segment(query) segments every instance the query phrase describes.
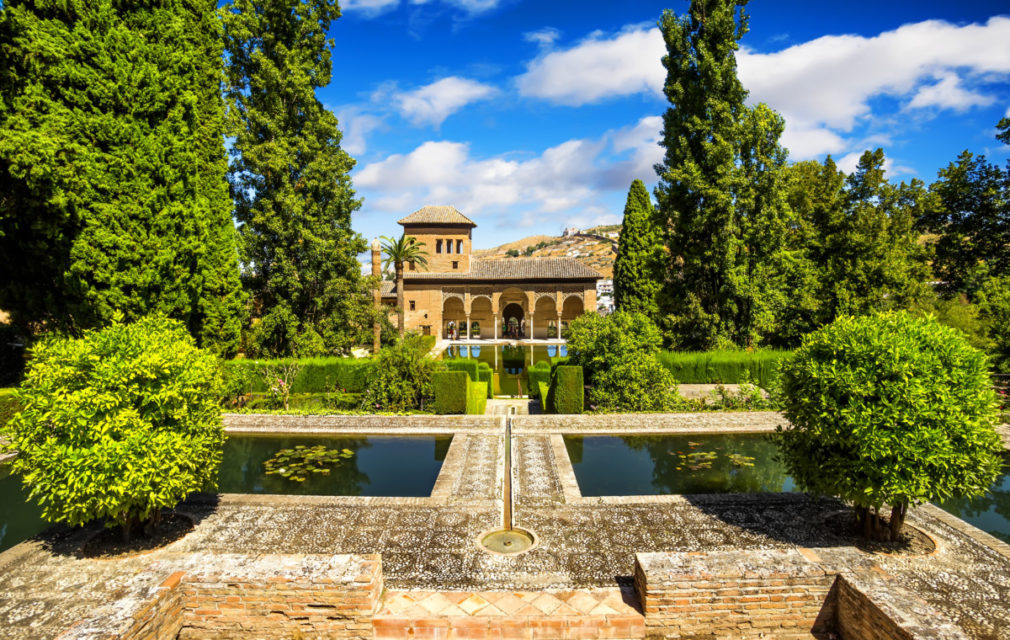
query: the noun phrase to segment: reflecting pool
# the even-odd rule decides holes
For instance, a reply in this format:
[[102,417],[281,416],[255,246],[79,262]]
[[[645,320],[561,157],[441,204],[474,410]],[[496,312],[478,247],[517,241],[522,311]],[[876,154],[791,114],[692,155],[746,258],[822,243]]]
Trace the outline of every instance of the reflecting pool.
[[443,359],[462,358],[473,358],[488,364],[493,371],[494,395],[517,396],[528,395],[526,372],[527,368],[542,361],[548,361],[552,358],[567,356],[567,346],[563,344],[558,345],[487,344],[483,345],[450,345],[443,353]]
[[970,500],[964,499],[953,499],[937,504],[941,508],[1004,541],[1010,544],[1010,469],[1004,466],[1004,471],[999,477],[988,495]]
[[[224,446],[222,463],[219,469],[219,491],[223,493],[243,493],[299,495],[424,497],[430,494],[451,442],[451,436],[385,437],[368,436],[349,438],[304,437],[241,436],[228,438]],[[28,492],[23,489],[20,479],[10,475],[6,465],[0,465],[0,552],[45,529],[48,525],[41,517],[41,509],[26,501]],[[292,448],[298,445],[309,446],[323,445],[331,449],[351,449],[355,454],[332,469],[328,475],[313,474],[302,483],[275,475],[266,475],[263,464],[282,449]]]
[[635,436],[566,436],[564,440],[583,496],[780,492],[795,491],[794,484],[775,457],[778,448],[764,435],[706,435],[645,437]]
[[[430,494],[451,441],[451,436],[331,437],[315,437],[235,436],[227,439],[219,472],[219,492],[226,493],[350,496],[381,496],[422,497]],[[349,449],[355,454],[333,468],[328,475],[312,474],[302,483],[275,475],[265,475],[264,463],[281,450],[293,448],[298,445],[309,447],[322,445],[329,449]]]

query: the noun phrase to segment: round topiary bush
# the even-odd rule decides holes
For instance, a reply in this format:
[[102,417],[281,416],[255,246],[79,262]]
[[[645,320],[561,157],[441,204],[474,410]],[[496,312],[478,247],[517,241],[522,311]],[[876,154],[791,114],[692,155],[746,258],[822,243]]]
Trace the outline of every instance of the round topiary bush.
[[218,402],[221,383],[217,358],[197,348],[182,323],[161,318],[147,318],[130,325],[119,324],[89,333],[78,339],[50,338],[35,345],[23,384],[15,394],[21,407],[5,431],[18,455],[11,464],[49,521],[79,525],[104,517],[108,526],[122,525],[127,540],[134,523],[156,524],[162,507],[172,507],[192,492],[214,488],[224,437]]
[[[854,505],[863,535],[875,540],[897,540],[909,505],[957,496],[968,497],[984,494],[996,479],[1001,465],[1001,444],[994,428],[997,418],[997,405],[986,356],[971,346],[961,332],[941,325],[931,317],[916,318],[900,312],[858,317],[843,317],[804,338],[801,348],[782,367],[780,398],[791,427],[779,430],[778,443],[787,470],[800,489],[818,494],[838,496]],[[878,511],[885,505],[892,505],[889,526],[885,527]]]

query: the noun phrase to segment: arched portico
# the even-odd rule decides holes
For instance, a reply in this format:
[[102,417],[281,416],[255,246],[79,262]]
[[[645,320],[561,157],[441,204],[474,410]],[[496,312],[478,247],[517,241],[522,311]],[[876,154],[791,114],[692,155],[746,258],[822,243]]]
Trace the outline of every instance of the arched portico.
[[584,313],[584,305],[581,295],[573,294],[565,297],[559,318],[560,322],[559,330],[559,334],[568,328],[570,323]]
[[457,335],[460,337],[465,337],[467,320],[463,301],[461,298],[453,296],[445,299],[443,303],[442,316],[442,337],[446,339],[452,339]]
[[538,339],[556,339],[558,336],[558,324],[561,318],[553,295],[540,295],[536,302],[533,318],[531,337]]

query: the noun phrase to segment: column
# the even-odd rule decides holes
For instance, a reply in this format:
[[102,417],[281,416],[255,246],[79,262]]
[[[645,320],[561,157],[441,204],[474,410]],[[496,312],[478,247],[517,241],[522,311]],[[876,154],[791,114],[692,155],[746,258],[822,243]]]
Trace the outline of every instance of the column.
[[561,341],[562,335],[562,328],[561,324],[562,320],[562,314],[558,312],[557,321],[557,339]]
[[466,316],[466,322],[467,326],[466,331],[466,340],[470,340],[471,338],[470,316],[468,313]]
[[494,339],[497,341],[499,337],[498,334],[498,316],[496,312],[494,315]]

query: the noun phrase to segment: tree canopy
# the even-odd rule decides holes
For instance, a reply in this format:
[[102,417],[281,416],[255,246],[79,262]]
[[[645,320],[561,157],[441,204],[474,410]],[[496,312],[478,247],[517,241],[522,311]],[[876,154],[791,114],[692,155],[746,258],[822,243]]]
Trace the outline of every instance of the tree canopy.
[[625,206],[617,256],[614,263],[614,291],[615,305],[618,310],[642,312],[654,318],[658,310],[656,299],[660,288],[660,266],[662,247],[662,239],[654,219],[655,215],[651,199],[642,181],[637,179],[632,182]]
[[181,320],[202,344],[224,355],[236,351],[243,309],[226,175],[223,102],[220,94],[222,47],[214,4],[174,0],[153,4],[121,3],[110,0],[53,2],[4,1],[0,22],[0,304],[27,335],[44,328],[75,332],[108,324],[117,311],[130,320],[155,312]]
[[250,352],[274,355],[306,355],[346,351],[372,326],[373,315],[356,256],[368,247],[363,238],[351,229],[351,213],[360,207],[348,174],[355,162],[340,146],[341,136],[336,117],[319,102],[315,91],[331,82],[331,43],[326,33],[340,14],[336,0],[235,0],[224,9],[224,33],[228,58],[227,89],[230,134],[234,136],[230,177],[236,217],[239,222],[240,251],[245,269],[242,280],[253,299],[257,316],[249,344]]

